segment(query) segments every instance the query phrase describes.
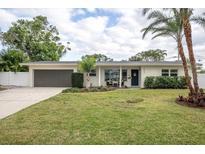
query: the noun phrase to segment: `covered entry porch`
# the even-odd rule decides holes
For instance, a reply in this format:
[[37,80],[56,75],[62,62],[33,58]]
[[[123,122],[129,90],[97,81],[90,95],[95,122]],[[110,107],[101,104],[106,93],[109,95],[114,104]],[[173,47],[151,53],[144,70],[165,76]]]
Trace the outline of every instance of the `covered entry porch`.
[[122,87],[140,87],[141,85],[141,69],[140,67],[122,66],[97,66],[96,69],[96,78],[98,82],[97,86],[105,86]]

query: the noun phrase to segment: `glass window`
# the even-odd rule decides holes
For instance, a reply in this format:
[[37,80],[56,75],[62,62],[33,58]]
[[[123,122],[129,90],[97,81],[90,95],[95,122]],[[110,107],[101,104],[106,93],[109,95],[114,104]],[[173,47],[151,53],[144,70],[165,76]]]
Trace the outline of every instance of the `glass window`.
[[110,70],[105,70],[105,81],[108,81],[110,77]]
[[128,70],[124,69],[122,71],[122,79],[123,81],[127,81],[127,71]]
[[169,70],[167,69],[162,69],[162,76],[169,76]]
[[105,71],[105,81],[109,81],[107,80],[114,81],[119,81],[120,70],[116,70],[108,69],[106,70]]
[[170,70],[170,76],[178,76],[178,70],[177,69],[174,69]]
[[89,74],[89,76],[96,76],[96,69],[95,69],[91,70],[91,72]]

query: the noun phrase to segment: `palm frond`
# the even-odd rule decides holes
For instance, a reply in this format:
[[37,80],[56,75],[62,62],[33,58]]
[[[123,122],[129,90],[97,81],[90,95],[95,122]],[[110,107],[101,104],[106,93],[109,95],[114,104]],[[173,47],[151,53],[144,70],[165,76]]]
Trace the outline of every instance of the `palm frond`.
[[143,34],[142,38],[144,39],[147,34],[151,31],[153,31],[153,29],[154,29],[161,24],[165,23],[163,22],[168,22],[166,21],[170,19],[165,18],[167,19],[159,19],[158,21],[158,19],[154,21],[147,27],[142,29],[141,32],[143,32]]
[[144,39],[147,34],[151,31],[151,28],[147,27],[145,28],[144,28],[140,31],[143,32],[142,39]]
[[199,16],[193,16],[190,20],[198,24],[204,28],[205,30],[205,17]]
[[152,9],[150,8],[144,8],[142,11],[142,15],[144,16]]
[[161,27],[160,27],[153,29],[152,34],[155,34],[154,38],[158,37],[159,36],[168,36],[174,38],[176,40],[179,36],[176,30],[171,28],[167,26],[163,26]]
[[147,19],[164,19],[168,18],[164,13],[158,10],[157,10],[150,12],[147,17]]
[[[154,36],[151,38],[154,39],[161,36],[166,37],[171,37],[176,40],[178,39],[176,38],[182,38],[183,23],[182,21],[180,9],[172,8],[173,9],[168,9],[161,11],[160,10],[150,11],[147,17],[148,20],[150,20],[154,21],[145,28],[140,31],[144,33],[143,34],[142,38],[146,38],[145,37],[150,31]],[[182,10],[185,11],[190,11],[188,10]],[[171,12],[166,12],[169,11]]]
[[161,27],[153,29],[152,34],[155,34],[161,32],[169,32],[170,33],[171,32],[170,29],[169,29],[165,27]]
[[168,32],[161,32],[157,34],[152,37],[152,39],[154,39],[158,37],[162,37],[160,36],[165,37],[171,37],[169,36],[173,37],[172,34],[171,34]]

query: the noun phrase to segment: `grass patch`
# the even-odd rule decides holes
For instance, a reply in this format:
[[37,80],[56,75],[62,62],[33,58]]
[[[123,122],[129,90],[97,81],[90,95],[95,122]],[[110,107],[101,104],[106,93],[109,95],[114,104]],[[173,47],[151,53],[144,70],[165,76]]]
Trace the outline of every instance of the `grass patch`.
[[143,101],[145,99],[137,98],[139,99],[128,100],[125,102],[130,103],[138,103]]
[[190,108],[179,105],[175,103],[175,99],[179,94],[184,95],[189,91],[185,90],[149,90],[127,89],[96,93],[62,93],[58,95],[10,116],[0,121],[0,144],[205,144],[205,113],[203,109]]

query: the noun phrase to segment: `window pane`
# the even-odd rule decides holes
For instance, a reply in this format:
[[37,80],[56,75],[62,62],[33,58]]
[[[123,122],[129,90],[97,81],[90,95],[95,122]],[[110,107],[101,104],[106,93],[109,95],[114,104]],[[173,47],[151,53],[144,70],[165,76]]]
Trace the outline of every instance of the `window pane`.
[[112,81],[119,81],[120,71],[118,70],[112,70],[112,72],[111,77]]
[[162,69],[162,76],[169,76],[169,70],[167,69]]
[[110,76],[110,70],[105,70],[105,81],[109,80]]
[[122,79],[123,81],[127,81],[127,71],[128,70],[124,69],[122,71]]
[[178,76],[178,70],[174,69],[172,70],[170,70],[170,76]]
[[91,76],[96,76],[96,69],[92,70],[91,71],[89,74]]
[[105,71],[105,81],[109,81],[107,80],[114,81],[119,81],[120,70],[116,70],[108,69],[106,70]]

